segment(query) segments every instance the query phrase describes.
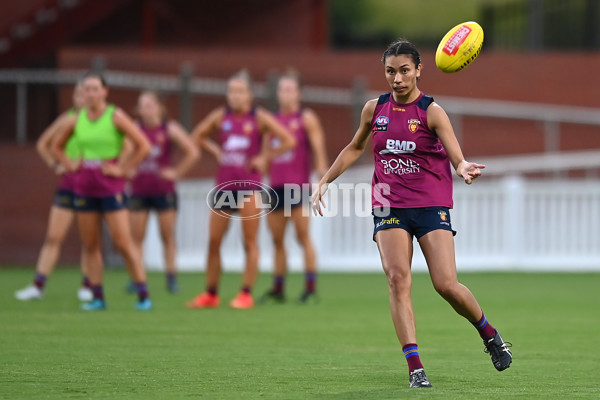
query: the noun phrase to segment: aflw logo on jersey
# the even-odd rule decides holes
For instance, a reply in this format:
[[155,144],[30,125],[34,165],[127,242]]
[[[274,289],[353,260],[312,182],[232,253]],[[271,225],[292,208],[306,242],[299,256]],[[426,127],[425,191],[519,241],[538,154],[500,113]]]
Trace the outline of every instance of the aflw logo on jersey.
[[413,153],[416,148],[416,143],[412,141],[398,140],[390,139],[386,139],[386,149],[379,152],[379,154],[402,154]]
[[376,119],[375,124],[374,131],[386,131],[388,130],[389,118],[386,116],[378,116]]

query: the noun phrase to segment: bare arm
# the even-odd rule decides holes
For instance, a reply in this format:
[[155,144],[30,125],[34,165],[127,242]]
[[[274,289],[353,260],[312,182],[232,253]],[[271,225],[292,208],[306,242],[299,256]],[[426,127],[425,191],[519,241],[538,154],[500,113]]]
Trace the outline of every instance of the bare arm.
[[176,180],[182,177],[193,165],[198,159],[200,155],[198,148],[194,144],[189,135],[181,125],[175,121],[169,121],[167,127],[169,137],[183,152],[183,156],[178,165],[171,169],[168,169],[162,173],[163,177],[170,180]]
[[332,165],[319,182],[317,190],[315,190],[312,197],[313,205],[313,212],[322,216],[321,204],[325,207],[322,197],[327,192],[327,185],[333,181],[338,177],[357,160],[364,151],[368,139],[371,134],[372,127],[371,123],[377,102],[377,100],[369,100],[362,109],[360,124],[351,142],[341,151]]
[[448,117],[442,107],[435,103],[432,103],[427,111],[428,124],[430,129],[438,135],[458,176],[462,177],[467,184],[471,184],[473,180],[481,175],[481,169],[485,168],[485,165],[469,162],[465,160],[463,154]]
[[213,132],[217,130],[225,114],[225,107],[221,107],[214,110],[210,113],[200,122],[194,127],[191,134],[193,143],[211,154],[220,162],[222,151],[221,147],[215,142],[207,137]]
[[296,140],[281,123],[279,123],[275,117],[268,111],[259,107],[256,112],[257,120],[259,127],[264,136],[269,133],[278,138],[280,144],[277,148],[271,149],[268,154],[268,158],[274,158],[290,150],[296,146]]
[[320,179],[323,177],[327,170],[327,155],[325,145],[325,137],[322,126],[318,117],[315,112],[307,108],[303,113],[302,117],[312,151],[315,169]]
[[[125,155],[119,159],[119,165],[114,169],[112,165],[106,165],[103,169],[104,173],[108,175],[121,176],[125,176],[129,175],[131,171],[135,169],[142,160],[147,157],[151,150],[151,145],[139,128],[124,111],[120,109],[116,109],[113,115],[113,120],[115,127],[125,134],[125,141],[129,141],[133,147],[130,156]],[[130,151],[125,146],[122,151]]]
[[59,116],[44,130],[42,134],[39,138],[36,143],[36,149],[39,155],[49,168],[55,169],[60,162],[53,156],[51,146],[53,141],[56,137],[57,132],[59,132],[60,125],[68,119],[68,115],[64,113]]
[[51,154],[65,169],[67,171],[71,172],[76,171],[79,167],[79,163],[74,162],[67,157],[65,153],[65,147],[67,142],[73,134],[76,123],[76,117],[72,116],[69,116],[58,126],[55,135],[54,133],[55,139],[51,143]]
[[[126,165],[129,160],[135,153],[135,147],[129,138],[125,138],[123,142],[123,146],[118,160],[118,165],[121,170],[124,171],[124,165]],[[136,171],[134,169],[130,169],[124,175],[129,179],[135,176]]]
[[[250,167],[259,171],[263,174],[267,172],[270,164],[270,160],[292,149],[296,144],[296,140],[288,130],[268,111],[262,108],[257,108],[256,115],[260,131],[263,136],[261,152],[250,161]],[[279,139],[279,145],[275,148],[271,148],[269,144],[270,134]]]

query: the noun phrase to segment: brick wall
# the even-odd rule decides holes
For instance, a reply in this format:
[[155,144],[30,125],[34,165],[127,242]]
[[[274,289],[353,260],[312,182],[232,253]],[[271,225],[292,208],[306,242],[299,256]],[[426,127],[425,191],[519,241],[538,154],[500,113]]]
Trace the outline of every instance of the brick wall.
[[[435,70],[432,53],[424,53],[424,69],[419,87],[429,94],[582,106],[600,108],[599,83],[592,74],[600,69],[600,54],[590,53],[523,54],[483,53],[477,61],[466,70],[450,76]],[[61,53],[60,64],[61,68],[87,68],[94,55],[102,52],[110,69],[176,74],[183,62],[191,62],[197,76],[226,78],[242,67],[248,67],[257,81],[263,81],[270,71],[281,71],[292,65],[302,73],[306,84],[349,88],[356,76],[363,76],[371,90],[387,90],[379,58],[380,52],[251,51],[247,50],[201,51],[188,48],[149,52],[71,48]],[[22,148],[6,142],[0,146],[0,264],[33,264],[43,240],[49,206],[58,181],[38,158],[32,144]],[[466,118],[463,122],[462,144],[465,155],[471,159],[481,156],[526,153],[543,151],[543,126],[531,122]],[[330,162],[350,139],[355,131],[350,110],[339,107],[314,107],[322,119],[327,138]],[[595,126],[562,125],[561,150],[600,148],[600,130]],[[196,97],[194,101],[194,122],[198,121],[214,107],[224,103],[221,97]],[[137,92],[112,89],[109,99],[128,111],[132,111]],[[64,263],[77,263],[79,255],[77,232],[73,230],[60,261]],[[213,176],[216,166],[210,156],[205,156],[190,173],[192,177]],[[172,95],[167,100],[170,113],[174,118],[178,117],[178,99]],[[68,107],[70,92],[65,90],[61,95],[60,110]],[[48,114],[40,111],[40,103],[30,118]],[[362,162],[369,162],[369,154],[363,157]],[[40,126],[51,121],[35,121]]]

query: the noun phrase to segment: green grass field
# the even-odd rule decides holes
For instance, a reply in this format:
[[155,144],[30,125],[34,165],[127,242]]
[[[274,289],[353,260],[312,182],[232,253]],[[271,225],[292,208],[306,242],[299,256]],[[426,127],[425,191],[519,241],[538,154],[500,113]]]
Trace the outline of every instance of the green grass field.
[[[73,398],[140,399],[202,398],[207,399],[394,399],[403,398],[478,399],[541,398],[548,399],[599,398],[600,353],[596,340],[600,325],[600,274],[520,274],[516,273],[464,274],[460,278],[477,296],[492,324],[500,328],[505,340],[513,342],[514,361],[510,369],[500,373],[494,369],[474,328],[460,317],[433,291],[428,275],[416,273],[413,292],[421,356],[433,389],[407,389],[407,366],[394,333],[389,312],[386,283],[383,274],[321,274],[319,284],[321,303],[301,306],[291,301],[283,305],[268,305],[242,311],[225,307],[239,285],[239,275],[225,274],[222,286],[222,307],[212,310],[187,310],[183,304],[203,286],[203,275],[183,273],[180,278],[181,294],[171,296],[164,291],[162,274],[152,273],[149,277],[155,308],[151,313],[134,311],[134,297],[123,292],[127,278],[123,271],[111,270],[106,273],[107,312],[91,313],[79,311],[75,293],[80,279],[76,270],[60,269],[49,280],[45,300],[25,303],[13,299],[13,292],[30,282],[33,270],[0,269],[0,399],[69,399]],[[288,280],[289,295],[296,297],[302,287],[302,275],[292,275]],[[255,290],[258,295],[268,287],[270,278],[262,275]]]

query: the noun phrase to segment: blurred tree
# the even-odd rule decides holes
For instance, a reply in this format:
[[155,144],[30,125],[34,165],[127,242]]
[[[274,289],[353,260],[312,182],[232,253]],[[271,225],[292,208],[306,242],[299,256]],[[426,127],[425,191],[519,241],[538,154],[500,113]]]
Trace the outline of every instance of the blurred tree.
[[558,49],[581,50],[600,49],[600,0],[426,0],[330,0],[331,28],[331,42],[333,48],[379,48],[399,37],[404,37],[412,41],[421,49],[435,49],[442,36],[452,27],[461,22],[472,20],[479,22],[485,30],[485,47],[490,48],[541,51]]

